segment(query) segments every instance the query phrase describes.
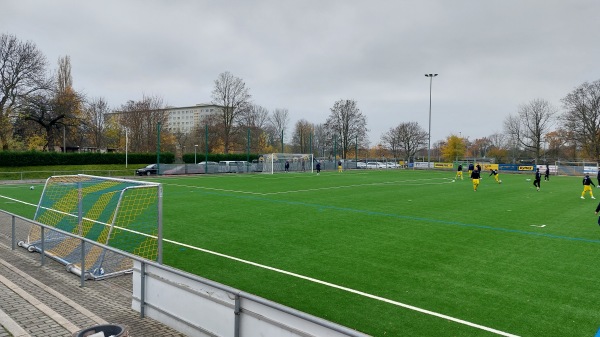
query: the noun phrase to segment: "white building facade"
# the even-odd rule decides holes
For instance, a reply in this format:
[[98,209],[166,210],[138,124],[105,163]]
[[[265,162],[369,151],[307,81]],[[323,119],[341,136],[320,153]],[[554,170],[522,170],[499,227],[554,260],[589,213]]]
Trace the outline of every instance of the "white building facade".
[[179,132],[184,133],[191,133],[193,130],[206,124],[205,119],[209,116],[220,112],[221,107],[213,104],[197,104],[193,106],[181,107],[168,107],[164,109],[168,116],[168,120],[166,128],[173,133]]

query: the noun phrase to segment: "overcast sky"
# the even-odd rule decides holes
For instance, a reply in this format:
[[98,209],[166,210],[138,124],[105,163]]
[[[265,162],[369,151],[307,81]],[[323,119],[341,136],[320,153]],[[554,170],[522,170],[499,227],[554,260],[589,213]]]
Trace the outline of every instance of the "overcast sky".
[[335,100],[353,99],[366,117],[371,145],[377,144],[383,133],[403,122],[418,122],[427,132],[429,117],[429,80],[424,73],[439,73],[433,80],[431,124],[432,144],[452,134],[462,135],[472,140],[501,132],[505,116],[517,113],[519,105],[538,98],[547,100],[562,112],[560,99],[580,84],[600,79],[600,0],[416,0],[412,1],[304,0],[238,0],[234,1],[168,0],[105,0],[101,1],[59,0],[2,0],[0,8],[0,33],[15,35],[20,40],[34,42],[46,57],[52,70],[56,70],[59,57],[70,55],[74,87],[89,97],[103,97],[115,109],[129,100],[139,100],[144,95],[158,95],[170,106],[187,106],[210,102],[215,79],[225,70],[244,80],[255,103],[268,109],[287,108],[290,114],[289,134],[297,120],[305,119],[313,123],[324,123]]

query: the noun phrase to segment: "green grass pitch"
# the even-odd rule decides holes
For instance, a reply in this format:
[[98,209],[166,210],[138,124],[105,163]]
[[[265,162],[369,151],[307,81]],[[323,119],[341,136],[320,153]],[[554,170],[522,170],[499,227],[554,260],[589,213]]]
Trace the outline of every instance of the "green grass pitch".
[[[153,179],[164,184],[164,210],[165,264],[217,281],[376,336],[594,336],[600,325],[600,297],[597,290],[600,277],[600,231],[594,211],[598,203],[587,195],[585,200],[579,199],[582,191],[581,177],[552,177],[550,182],[543,181],[539,192],[532,186],[531,175],[499,173],[503,184],[498,184],[484,172],[479,190],[474,193],[470,179],[452,182],[455,172],[396,170],[357,170],[342,172],[305,173],[176,177]],[[43,186],[30,190],[28,185],[0,185],[0,195],[37,204]],[[0,197],[1,209],[31,217],[35,209]],[[206,252],[170,243],[177,242],[201,248]]]

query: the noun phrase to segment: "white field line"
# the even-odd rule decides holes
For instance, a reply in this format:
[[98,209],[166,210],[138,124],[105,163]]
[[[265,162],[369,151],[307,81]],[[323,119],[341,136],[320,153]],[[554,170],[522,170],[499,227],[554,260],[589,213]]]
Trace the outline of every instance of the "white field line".
[[162,240],[191,249],[207,253],[229,259],[246,264],[283,274],[326,286],[362,296],[422,313],[451,321],[478,329],[490,332],[501,336],[514,337],[519,337],[516,335],[512,334],[488,327],[439,313],[392,300],[360,291],[313,278],[268,266],[216,252],[189,245],[166,239]]
[[[173,244],[210,254],[253,266],[272,271],[301,279],[351,293],[376,300],[415,311],[432,316],[448,320],[457,323],[493,333],[501,336],[512,337],[519,337],[519,336],[481,325],[457,318],[407,304],[367,293],[310,277],[275,268],[239,258],[190,245],[163,238],[163,241]],[[19,202],[29,205],[36,206],[36,205],[0,195],[0,197]]]
[[390,185],[412,185],[416,183],[420,185],[432,185],[447,184],[452,182],[447,178],[438,178],[445,181],[432,182],[431,179],[402,180],[394,181],[380,182],[360,184],[324,187],[299,190],[293,190],[274,192],[255,192],[214,188],[181,184],[165,183],[162,185],[168,185],[180,187],[185,187],[199,189],[222,192],[227,192],[245,194],[264,196],[282,194],[319,191],[352,188],[367,186]]

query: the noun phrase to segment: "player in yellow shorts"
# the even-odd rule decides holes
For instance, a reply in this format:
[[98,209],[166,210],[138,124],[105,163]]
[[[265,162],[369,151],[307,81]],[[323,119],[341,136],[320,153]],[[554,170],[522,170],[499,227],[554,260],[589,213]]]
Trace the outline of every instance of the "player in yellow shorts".
[[477,170],[473,170],[471,174],[471,178],[473,183],[473,188],[476,193],[478,186],[480,182],[480,172]]
[[595,199],[594,195],[593,197],[593,192],[591,186],[595,186],[588,174],[587,173],[583,179],[583,183],[584,189],[582,193],[581,194],[581,199],[585,199],[584,197],[585,193],[589,191],[590,195],[592,199]]
[[490,176],[492,176],[493,175],[496,182],[500,184],[501,184],[501,181],[499,179],[499,175],[497,170],[491,169],[490,172],[491,170]]
[[462,170],[463,170],[462,164],[459,164],[457,170],[457,172],[455,178],[456,180],[460,178],[462,181],[463,179],[463,174]]

